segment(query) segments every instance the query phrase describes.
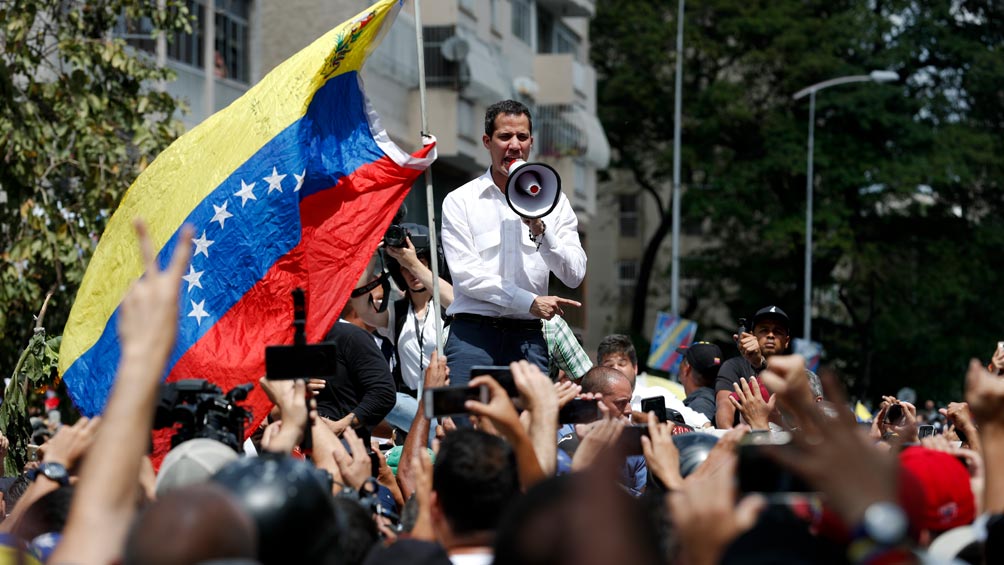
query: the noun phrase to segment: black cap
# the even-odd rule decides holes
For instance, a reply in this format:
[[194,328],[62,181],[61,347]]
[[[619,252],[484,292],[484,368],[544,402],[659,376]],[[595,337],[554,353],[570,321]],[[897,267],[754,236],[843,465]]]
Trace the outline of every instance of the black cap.
[[692,368],[703,376],[707,380],[715,378],[722,363],[722,353],[720,349],[717,345],[707,342],[697,342],[688,347],[684,346],[677,349],[677,352],[684,354],[685,358]]
[[772,305],[760,309],[754,316],[752,320],[752,324],[750,331],[761,321],[765,319],[772,318],[783,322],[786,328],[790,330],[790,318],[780,307]]

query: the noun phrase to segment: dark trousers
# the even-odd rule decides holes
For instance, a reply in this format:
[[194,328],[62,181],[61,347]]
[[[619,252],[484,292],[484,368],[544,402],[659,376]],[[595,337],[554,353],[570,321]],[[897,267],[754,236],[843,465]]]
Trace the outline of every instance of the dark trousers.
[[444,352],[450,372],[450,385],[466,385],[471,379],[470,371],[473,366],[482,365],[502,365],[507,366],[514,361],[525,360],[536,365],[546,374],[548,369],[548,352],[542,329],[496,327],[490,324],[457,318],[451,323],[449,336],[444,347]]

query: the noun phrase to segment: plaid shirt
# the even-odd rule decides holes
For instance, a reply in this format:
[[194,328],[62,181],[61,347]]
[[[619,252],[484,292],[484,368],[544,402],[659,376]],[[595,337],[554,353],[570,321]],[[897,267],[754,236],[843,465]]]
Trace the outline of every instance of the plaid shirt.
[[564,319],[557,315],[550,320],[543,320],[543,333],[548,347],[550,376],[555,380],[559,369],[565,371],[568,377],[574,381],[579,381],[593,365],[589,357]]

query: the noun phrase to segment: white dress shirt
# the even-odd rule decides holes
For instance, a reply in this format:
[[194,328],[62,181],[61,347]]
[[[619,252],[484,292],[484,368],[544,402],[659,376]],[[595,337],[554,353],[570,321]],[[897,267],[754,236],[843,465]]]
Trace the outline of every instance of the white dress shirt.
[[442,243],[453,281],[455,298],[448,310],[448,314],[468,313],[496,317],[535,319],[529,311],[535,297],[547,294],[549,272],[553,272],[567,287],[576,288],[585,276],[586,258],[577,233],[577,219],[566,197],[562,194],[556,207],[542,219],[546,227],[540,248],[530,239],[528,227],[508,205],[505,196],[495,185],[489,171],[455,190],[444,199],[442,214]]

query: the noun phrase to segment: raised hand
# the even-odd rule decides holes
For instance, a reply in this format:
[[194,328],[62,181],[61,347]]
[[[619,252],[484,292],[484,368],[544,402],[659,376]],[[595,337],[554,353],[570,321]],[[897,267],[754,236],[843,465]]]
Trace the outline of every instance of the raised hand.
[[746,421],[753,430],[769,430],[769,417],[774,410],[777,399],[776,395],[771,395],[769,400],[763,398],[761,389],[755,377],[748,379],[740,379],[740,383],[733,384],[737,396],[729,396],[729,400],[736,409],[740,411]]
[[545,320],[551,320],[555,315],[564,315],[563,306],[581,307],[581,303],[576,301],[556,296],[537,296],[531,305],[529,311],[532,315]]

